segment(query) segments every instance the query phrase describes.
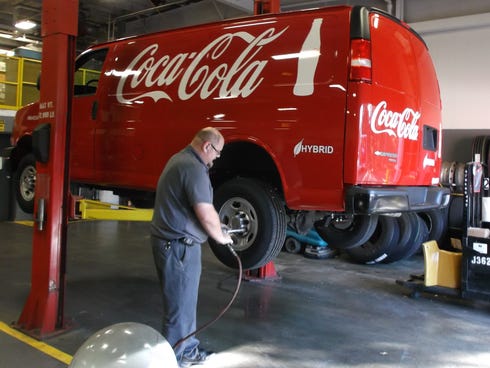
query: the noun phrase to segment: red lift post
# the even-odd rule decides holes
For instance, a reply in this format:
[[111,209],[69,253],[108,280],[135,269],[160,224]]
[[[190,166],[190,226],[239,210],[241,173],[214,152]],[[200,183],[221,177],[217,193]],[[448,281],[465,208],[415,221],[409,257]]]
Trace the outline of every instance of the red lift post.
[[[243,278],[248,281],[269,280],[275,280],[280,278],[275,269],[274,261],[272,261],[257,269],[245,271]],[[271,13],[280,13],[280,0],[254,0],[254,14],[257,15]]]
[[271,13],[280,13],[280,0],[254,0],[254,13],[255,15]]
[[[31,282],[31,291],[16,326],[34,336],[43,337],[64,328],[63,308],[64,304],[64,282],[66,250],[66,239],[69,209],[68,197],[69,189],[69,138],[71,114],[71,98],[73,91],[73,80],[76,38],[78,26],[78,0],[42,0],[42,30],[43,46],[41,72],[41,83],[39,115],[39,121],[46,129],[41,134],[38,151],[45,151],[44,155],[37,153],[37,164],[35,222],[33,240]],[[33,133],[33,142],[36,140]]]

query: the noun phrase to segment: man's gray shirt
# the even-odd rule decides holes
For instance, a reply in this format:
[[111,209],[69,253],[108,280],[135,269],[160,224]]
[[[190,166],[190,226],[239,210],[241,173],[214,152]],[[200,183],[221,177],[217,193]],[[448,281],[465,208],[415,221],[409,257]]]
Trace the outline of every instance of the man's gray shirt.
[[186,237],[200,243],[206,242],[208,236],[198,219],[192,207],[198,203],[213,203],[213,191],[207,167],[190,145],[172,156],[165,167],[159,179],[156,191],[155,208],[151,224],[151,234],[159,238],[170,240]]

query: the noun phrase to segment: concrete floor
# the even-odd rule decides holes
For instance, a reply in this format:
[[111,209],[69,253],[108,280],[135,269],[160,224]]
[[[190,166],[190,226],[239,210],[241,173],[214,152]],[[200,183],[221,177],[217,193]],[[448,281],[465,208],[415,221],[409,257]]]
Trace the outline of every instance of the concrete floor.
[[[346,257],[323,260],[311,260],[299,255],[281,253],[274,265],[281,277],[279,281],[243,282],[238,298],[222,319],[199,335],[203,345],[217,352],[203,367],[225,368],[352,367],[490,367],[490,303],[426,294],[417,299],[407,297],[409,291],[395,283],[396,279],[406,280],[410,275],[423,273],[423,260],[420,255],[408,260],[389,265],[364,266],[350,263]],[[44,339],[44,344],[73,356],[82,343],[97,330],[119,322],[140,322],[159,330],[161,302],[149,244],[148,223],[129,222],[71,222],[68,233],[65,316],[71,328],[61,334]],[[0,300],[0,321],[7,325],[18,319],[30,288],[31,249],[32,227],[11,222],[0,222],[0,289],[3,295]],[[205,245],[198,315],[199,324],[212,319],[230,298],[237,281],[235,272],[219,263]],[[7,334],[0,329],[0,368],[21,367],[56,368],[68,365]]]

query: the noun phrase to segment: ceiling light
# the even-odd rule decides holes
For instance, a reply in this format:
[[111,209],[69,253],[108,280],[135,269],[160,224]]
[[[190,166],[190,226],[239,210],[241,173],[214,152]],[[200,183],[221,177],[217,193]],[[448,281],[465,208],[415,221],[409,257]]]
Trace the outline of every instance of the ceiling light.
[[21,20],[23,21],[18,21],[15,25],[16,28],[24,30],[29,30],[35,27],[36,27],[37,24],[36,23],[29,20]]

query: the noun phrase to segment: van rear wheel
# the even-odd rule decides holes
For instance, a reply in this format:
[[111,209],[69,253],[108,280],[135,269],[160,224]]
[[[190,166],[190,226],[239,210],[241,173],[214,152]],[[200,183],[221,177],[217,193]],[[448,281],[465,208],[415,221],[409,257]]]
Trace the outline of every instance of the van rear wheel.
[[[283,203],[276,191],[269,185],[254,179],[236,178],[224,183],[216,190],[214,203],[222,223],[233,229],[241,228],[246,229],[244,233],[233,233],[232,237],[234,241],[233,247],[240,257],[244,269],[254,269],[263,266],[274,259],[282,249],[286,235],[286,218]],[[236,260],[226,247],[216,243],[210,238],[209,242],[213,252],[220,261],[231,268],[237,268]]]

